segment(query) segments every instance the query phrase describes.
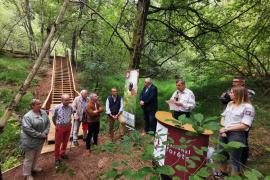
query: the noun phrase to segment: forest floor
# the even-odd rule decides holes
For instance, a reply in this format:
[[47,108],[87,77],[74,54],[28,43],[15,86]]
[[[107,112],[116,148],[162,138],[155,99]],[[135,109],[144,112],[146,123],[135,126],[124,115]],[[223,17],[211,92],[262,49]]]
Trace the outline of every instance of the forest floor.
[[[68,146],[67,153],[68,157],[69,155],[69,160],[63,160],[63,163],[59,169],[60,170],[56,170],[54,164],[54,156],[53,152],[47,153],[40,156],[37,163],[37,167],[42,167],[43,171],[41,173],[34,175],[34,178],[38,180],[52,179],[63,180],[75,179],[78,180],[86,180],[105,179],[104,173],[110,169],[112,162],[129,161],[129,165],[134,169],[138,169],[146,164],[138,159],[140,158],[138,156],[134,162],[134,157],[140,154],[140,151],[133,151],[134,154],[132,155],[114,153],[102,152],[97,152],[93,150],[90,155],[86,154],[84,142],[80,140],[79,142],[80,144],[79,146],[71,149]],[[22,172],[22,166],[19,166],[3,174],[3,180],[16,180],[23,179]],[[102,144],[107,140],[107,136],[101,136],[99,139],[101,144]],[[150,164],[152,162],[147,162]]]

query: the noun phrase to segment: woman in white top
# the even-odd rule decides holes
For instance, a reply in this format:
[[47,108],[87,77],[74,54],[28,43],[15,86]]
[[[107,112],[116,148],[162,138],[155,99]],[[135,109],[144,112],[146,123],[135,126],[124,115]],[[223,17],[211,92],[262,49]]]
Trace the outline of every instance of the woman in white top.
[[[235,87],[231,89],[230,96],[232,100],[227,106],[223,113],[222,112],[221,124],[223,127],[219,130],[220,134],[220,141],[227,144],[232,141],[240,142],[246,145],[247,141],[247,132],[251,126],[255,115],[254,107],[251,104],[249,99],[247,90],[243,87]],[[239,175],[242,168],[241,165],[242,165],[240,161],[242,156],[243,148],[238,148],[240,149],[235,149],[229,152],[229,156],[231,160],[232,170],[232,175]],[[227,174],[227,170],[226,161],[223,161],[221,167],[221,174]]]

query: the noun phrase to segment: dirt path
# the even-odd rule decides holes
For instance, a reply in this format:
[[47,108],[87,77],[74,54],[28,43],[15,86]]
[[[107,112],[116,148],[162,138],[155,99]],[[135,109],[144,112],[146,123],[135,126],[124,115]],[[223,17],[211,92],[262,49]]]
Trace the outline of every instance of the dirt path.
[[[69,159],[64,161],[64,167],[60,169],[60,172],[56,172],[54,165],[54,156],[53,152],[51,153],[44,154],[40,156],[37,163],[38,167],[42,167],[43,171],[39,174],[33,176],[37,180],[57,179],[58,180],[69,180],[73,179],[80,180],[94,180],[99,179],[103,172],[111,167],[111,163],[117,160],[126,160],[130,158],[128,155],[117,154],[113,153],[98,153],[94,152],[89,156],[85,155],[86,150],[85,149],[84,142],[80,141],[80,145],[81,146],[66,150],[68,155]],[[3,174],[3,180],[19,180],[23,179],[22,172],[22,166],[21,166]],[[99,143],[104,143],[105,139],[104,136],[100,138],[101,142]],[[63,169],[67,169],[64,171],[63,173]]]

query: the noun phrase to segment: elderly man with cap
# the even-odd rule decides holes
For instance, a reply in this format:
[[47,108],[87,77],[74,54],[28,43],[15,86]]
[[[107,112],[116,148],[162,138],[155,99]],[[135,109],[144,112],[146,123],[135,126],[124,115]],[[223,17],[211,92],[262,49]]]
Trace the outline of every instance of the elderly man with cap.
[[78,133],[81,122],[82,122],[83,135],[83,139],[85,140],[87,135],[88,126],[87,122],[86,111],[87,104],[89,101],[88,95],[88,91],[86,90],[82,90],[79,96],[75,97],[74,102],[73,100],[72,106],[75,113],[74,116],[73,133],[72,138],[73,136],[73,142],[75,146],[77,146],[79,145],[77,139],[78,141]]
[[64,159],[68,159],[68,157],[65,152],[67,147],[68,141],[70,136],[71,126],[71,116],[73,113],[73,109],[71,105],[69,104],[70,98],[68,94],[63,94],[61,98],[62,102],[62,103],[56,106],[54,110],[52,118],[53,122],[56,127],[55,134],[55,166],[57,169],[61,162],[61,158]]

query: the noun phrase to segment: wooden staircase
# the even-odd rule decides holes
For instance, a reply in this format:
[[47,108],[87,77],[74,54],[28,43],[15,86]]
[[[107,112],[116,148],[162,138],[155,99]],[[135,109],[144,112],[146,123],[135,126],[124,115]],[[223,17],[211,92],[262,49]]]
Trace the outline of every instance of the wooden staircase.
[[64,94],[69,94],[70,98],[70,102],[72,102],[74,98],[74,91],[75,91],[73,83],[73,77],[70,70],[69,65],[70,64],[68,58],[58,57],[55,59],[55,64],[54,77],[52,95],[52,100],[51,104],[60,104],[61,102],[61,95]]
[[54,56],[53,65],[53,70],[51,84],[51,89],[44,103],[43,104],[42,108],[48,111],[49,113],[49,117],[51,122],[51,126],[50,131],[48,135],[48,141],[49,143],[53,143],[55,138],[55,127],[51,119],[52,119],[52,112],[54,109],[56,105],[61,104],[61,96],[64,94],[69,94],[70,98],[70,103],[72,103],[75,97],[79,95],[80,94],[76,91],[72,67],[69,58],[67,57]]

